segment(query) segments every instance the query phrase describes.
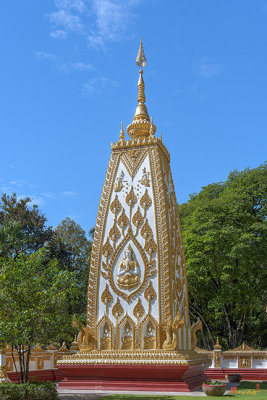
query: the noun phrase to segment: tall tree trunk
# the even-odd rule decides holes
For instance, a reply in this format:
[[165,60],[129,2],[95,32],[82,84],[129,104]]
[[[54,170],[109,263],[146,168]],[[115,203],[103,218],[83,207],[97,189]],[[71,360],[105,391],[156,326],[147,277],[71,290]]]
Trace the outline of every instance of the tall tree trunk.
[[25,384],[28,380],[29,374],[29,368],[30,356],[31,350],[31,346],[29,343],[26,357],[25,373]]
[[12,352],[11,355],[12,353],[12,358],[16,373],[17,377],[18,383],[20,383],[20,378],[17,368],[15,359],[14,354],[14,347],[12,344],[11,350],[12,348]]

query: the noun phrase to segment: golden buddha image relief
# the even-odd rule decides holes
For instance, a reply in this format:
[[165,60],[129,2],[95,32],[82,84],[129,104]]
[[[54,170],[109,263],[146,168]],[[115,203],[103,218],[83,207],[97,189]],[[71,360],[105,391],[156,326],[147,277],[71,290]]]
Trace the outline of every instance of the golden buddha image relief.
[[134,288],[139,285],[140,281],[140,267],[134,253],[134,252],[129,242],[124,252],[124,257],[120,263],[118,268],[117,277],[117,284],[120,288],[128,290]]
[[145,167],[144,167],[142,171],[142,175],[143,173],[141,180],[139,182],[143,185],[149,187],[150,185],[150,172],[147,171]]
[[123,180],[125,175],[123,171],[124,170],[121,170],[117,178],[116,177],[116,181],[114,185],[114,191],[116,192],[120,192],[124,186],[124,184]]
[[127,315],[122,319],[122,320],[119,325],[120,335],[120,349],[123,350],[130,350],[134,349],[135,339],[135,324],[133,320]]
[[99,321],[98,326],[98,341],[98,346],[99,350],[111,350],[113,346],[114,334],[114,328],[112,323],[108,317],[106,316],[105,316]]

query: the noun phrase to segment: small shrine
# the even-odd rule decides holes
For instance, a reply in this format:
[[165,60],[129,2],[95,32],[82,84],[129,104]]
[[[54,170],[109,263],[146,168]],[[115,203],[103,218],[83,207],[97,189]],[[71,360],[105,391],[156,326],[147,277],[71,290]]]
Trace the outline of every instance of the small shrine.
[[77,339],[79,349],[78,354],[67,356],[57,364],[64,375],[64,380],[58,385],[62,388],[140,390],[175,391],[188,391],[199,387],[205,379],[204,372],[211,362],[204,356],[200,356],[194,349],[196,344],[195,327],[191,327],[189,314],[186,269],[181,230],[176,197],[170,167],[170,155],[161,138],[155,136],[156,128],[147,111],[143,73],[146,60],[141,40],[136,65],[140,67],[138,85],[138,103],[133,120],[127,128],[128,140],[122,124],[118,141],[111,145],[111,154],[96,221],[91,260],[88,290],[87,326],[83,328]]

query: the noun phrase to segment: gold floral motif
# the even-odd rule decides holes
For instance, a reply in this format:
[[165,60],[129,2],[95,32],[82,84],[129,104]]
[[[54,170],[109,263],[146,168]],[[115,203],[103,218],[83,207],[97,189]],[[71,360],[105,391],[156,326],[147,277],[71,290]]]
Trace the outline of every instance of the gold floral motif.
[[112,255],[113,251],[113,249],[110,243],[108,237],[105,243],[102,247],[102,254],[107,258],[108,258]]
[[156,295],[156,293],[153,287],[151,280],[150,280],[148,285],[144,292],[144,296],[145,298],[149,303],[155,299]]
[[137,198],[134,192],[133,186],[131,186],[131,188],[128,194],[127,195],[125,200],[127,204],[129,207],[133,207],[136,202],[137,202]]
[[113,214],[117,215],[120,211],[122,207],[120,201],[118,200],[118,196],[117,194],[112,202],[111,201],[110,210],[111,210]]
[[106,286],[103,292],[102,291],[101,300],[105,305],[106,307],[106,313],[107,315],[108,306],[110,302],[111,302],[113,298],[109,290],[108,285],[107,283]]
[[115,244],[118,239],[119,239],[121,235],[119,230],[116,225],[115,220],[114,223],[112,227],[109,232],[109,236],[110,238],[113,242],[113,245],[115,249]]
[[147,189],[146,189],[144,194],[143,195],[140,200],[140,204],[141,206],[145,211],[151,206],[152,202],[152,201],[149,195],[148,194]]
[[121,316],[122,316],[124,311],[122,307],[118,298],[113,308],[112,309],[112,314],[116,319],[116,341],[115,345],[116,349],[119,349],[119,330],[118,321]]
[[129,225],[129,221],[128,217],[127,217],[124,209],[123,209],[118,219],[118,224],[121,229],[122,229],[124,235],[124,232],[125,228]]
[[145,311],[140,299],[140,297],[137,302],[137,303],[133,309],[133,314],[138,321],[143,317]]
[[141,231],[141,235],[145,240],[146,241],[150,241],[153,237],[152,229],[151,228],[149,224],[148,223],[147,219],[146,218],[143,227],[142,225]]
[[122,316],[123,312],[123,308],[120,303],[119,298],[117,298],[117,300],[115,304],[112,309],[112,315],[116,318],[118,318]]
[[140,211],[140,207],[138,206],[137,210],[133,216],[132,221],[133,225],[134,224],[136,228],[136,236],[138,231],[138,230],[142,224],[144,219]]
[[155,241],[151,238],[150,240],[146,241],[144,249],[149,253],[150,256],[150,260],[152,256],[155,252],[156,252],[157,248]]

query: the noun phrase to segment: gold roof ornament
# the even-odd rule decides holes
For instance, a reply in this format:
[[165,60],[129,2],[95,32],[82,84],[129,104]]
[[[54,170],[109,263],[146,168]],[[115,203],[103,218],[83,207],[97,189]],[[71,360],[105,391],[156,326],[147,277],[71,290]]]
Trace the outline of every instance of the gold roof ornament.
[[214,350],[221,350],[221,345],[219,343],[219,339],[217,335],[216,345],[215,343],[214,347]]
[[142,37],[140,37],[140,44],[138,54],[136,60],[136,65],[140,67],[141,68],[145,67],[147,63],[146,60],[146,59],[143,48]]
[[147,137],[151,135],[153,136],[156,132],[156,128],[152,121],[150,122],[149,115],[145,103],[146,100],[145,95],[145,87],[143,77],[143,67],[147,64],[146,59],[143,48],[142,37],[140,40],[140,45],[138,53],[136,60],[136,65],[140,67],[138,85],[138,97],[137,99],[138,103],[134,117],[133,121],[127,128],[127,132],[131,138],[138,138]]
[[120,140],[125,140],[125,136],[123,128],[123,122],[121,122],[121,127],[120,136]]

